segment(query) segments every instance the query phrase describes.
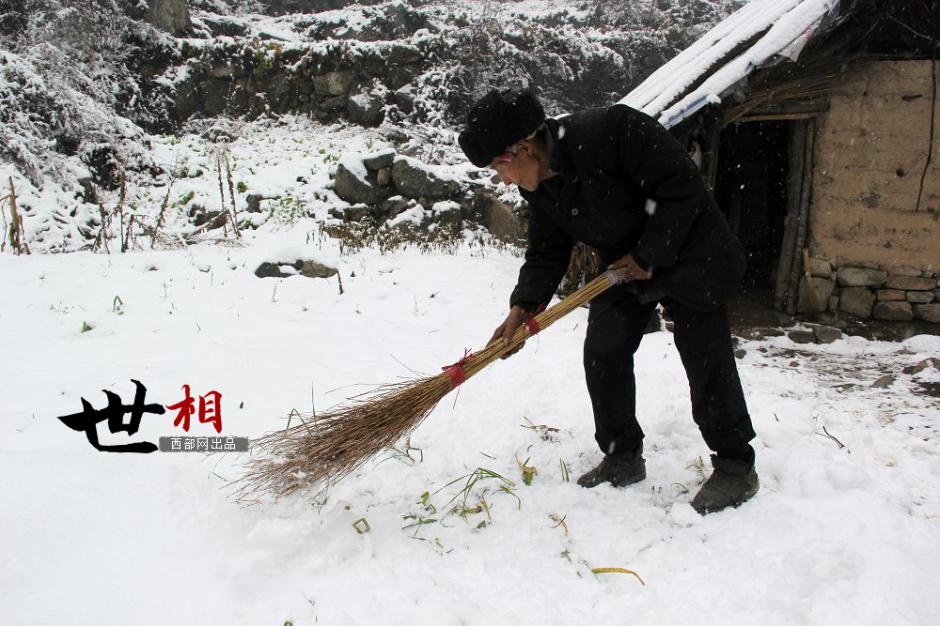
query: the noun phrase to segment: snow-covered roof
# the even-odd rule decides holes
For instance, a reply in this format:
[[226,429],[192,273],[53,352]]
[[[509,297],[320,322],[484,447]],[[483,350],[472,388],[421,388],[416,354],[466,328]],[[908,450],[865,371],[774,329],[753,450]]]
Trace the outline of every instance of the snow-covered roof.
[[[722,96],[753,71],[782,56],[795,60],[824,19],[835,12],[840,0],[753,0],[712,29],[688,48],[661,67],[619,102],[658,118],[663,125],[670,127],[682,121],[709,103],[720,103]],[[752,44],[735,56],[729,57],[740,45],[753,40]]]

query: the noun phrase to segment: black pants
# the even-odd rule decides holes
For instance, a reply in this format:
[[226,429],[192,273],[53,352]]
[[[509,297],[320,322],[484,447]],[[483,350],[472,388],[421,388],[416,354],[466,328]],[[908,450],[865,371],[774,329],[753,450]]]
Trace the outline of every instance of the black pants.
[[[656,303],[641,303],[623,286],[612,287],[592,301],[584,349],[584,362],[587,384],[592,403],[596,429],[595,437],[602,451],[608,454],[635,450],[642,442],[643,432],[636,418],[635,405],[636,395],[633,356],[639,345],[648,319]],[[749,449],[748,443],[755,436],[747,409],[733,353],[727,312],[724,306],[708,312],[693,310],[671,299],[661,301],[674,321],[674,339],[689,381],[693,418],[710,450],[732,456]]]

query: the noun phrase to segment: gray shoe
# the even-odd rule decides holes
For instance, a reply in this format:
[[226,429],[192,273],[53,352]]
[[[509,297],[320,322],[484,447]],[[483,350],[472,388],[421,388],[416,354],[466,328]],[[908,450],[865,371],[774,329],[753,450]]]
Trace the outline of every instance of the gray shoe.
[[713,472],[703,485],[691,502],[691,506],[701,515],[716,512],[729,507],[736,507],[749,499],[756,494],[759,488],[759,480],[752,463],[748,462],[722,458],[712,455]]
[[640,452],[617,455],[606,455],[597,467],[582,475],[577,481],[580,486],[587,488],[592,488],[604,483],[609,483],[615,487],[619,487],[635,483],[644,480],[646,476],[645,461]]

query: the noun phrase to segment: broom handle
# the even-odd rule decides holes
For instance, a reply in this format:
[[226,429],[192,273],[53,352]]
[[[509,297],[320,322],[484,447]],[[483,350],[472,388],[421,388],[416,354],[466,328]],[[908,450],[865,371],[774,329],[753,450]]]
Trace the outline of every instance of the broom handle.
[[[617,282],[605,272],[579,289],[569,295],[564,299],[533,317],[540,332],[562,318],[572,311],[604,292]],[[505,345],[496,340],[481,351],[473,353],[464,359],[460,364],[468,379],[502,356],[518,347],[534,335],[528,326],[522,325],[514,333],[508,344]]]

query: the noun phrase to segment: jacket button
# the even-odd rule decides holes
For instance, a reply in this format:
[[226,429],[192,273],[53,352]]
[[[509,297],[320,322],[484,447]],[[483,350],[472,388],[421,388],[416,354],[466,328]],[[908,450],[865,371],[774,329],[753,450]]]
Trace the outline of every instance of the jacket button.
[[572,216],[576,216],[580,213],[579,212],[578,208],[572,208],[571,210],[571,214]]

